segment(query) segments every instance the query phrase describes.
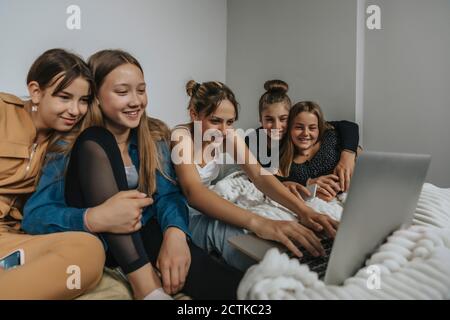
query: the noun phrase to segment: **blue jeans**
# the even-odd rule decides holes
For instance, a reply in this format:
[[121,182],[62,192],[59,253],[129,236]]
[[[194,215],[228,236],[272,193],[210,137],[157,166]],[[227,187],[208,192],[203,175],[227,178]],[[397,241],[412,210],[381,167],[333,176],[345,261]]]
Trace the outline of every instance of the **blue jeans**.
[[245,234],[245,230],[210,217],[202,213],[195,209],[190,207],[190,213],[189,228],[192,236],[192,240],[196,245],[209,253],[215,252],[220,255],[223,260],[228,264],[242,271],[246,271],[251,266],[257,263],[257,262],[229,244],[228,239],[234,236]]

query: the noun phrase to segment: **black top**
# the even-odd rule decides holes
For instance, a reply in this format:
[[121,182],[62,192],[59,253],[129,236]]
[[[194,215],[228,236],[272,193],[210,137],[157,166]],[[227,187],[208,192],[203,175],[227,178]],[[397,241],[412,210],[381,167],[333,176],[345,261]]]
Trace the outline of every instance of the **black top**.
[[[327,122],[331,125],[336,129],[332,131],[334,131],[341,150],[347,149],[356,152],[359,144],[359,126],[355,123],[348,121],[344,120],[342,121],[337,121]],[[245,137],[245,141],[250,150],[256,157],[261,166],[267,168],[271,167],[270,159],[271,153],[271,149],[267,146],[266,154],[268,159],[264,159],[264,156],[261,158],[260,152],[265,150],[260,149],[260,133],[262,136],[267,134],[262,131],[262,126],[249,134]],[[250,138],[252,135],[254,140],[256,135],[256,146],[249,146]],[[264,139],[261,143],[264,142]]]
[[340,160],[340,154],[342,150],[341,146],[339,142],[336,130],[327,130],[322,138],[321,145],[314,157],[303,163],[299,164],[292,162],[288,177],[276,177],[281,181],[293,181],[305,185],[309,178],[315,178],[333,173],[334,169]]

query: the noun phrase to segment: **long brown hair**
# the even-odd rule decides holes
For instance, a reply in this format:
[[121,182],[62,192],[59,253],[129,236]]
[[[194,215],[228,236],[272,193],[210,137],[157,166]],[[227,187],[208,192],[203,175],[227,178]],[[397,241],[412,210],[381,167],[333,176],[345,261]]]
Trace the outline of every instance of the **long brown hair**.
[[280,171],[282,176],[289,176],[290,169],[293,161],[296,154],[295,146],[290,133],[294,125],[294,121],[298,114],[304,112],[308,112],[313,114],[317,117],[318,121],[319,136],[317,142],[321,141],[326,131],[333,128],[325,120],[323,113],[320,107],[317,103],[310,101],[304,101],[296,104],[292,107],[289,113],[288,124],[287,131],[282,143],[280,161]]
[[87,81],[89,84],[89,98],[92,102],[94,94],[94,82],[89,68],[82,58],[75,54],[62,49],[53,49],[47,50],[36,59],[30,68],[27,76],[26,83],[28,84],[33,81],[37,82],[41,90],[44,90],[50,87],[62,78],[62,80],[50,95],[55,96],[73,83],[74,80],[80,77]]
[[[169,134],[168,128],[162,121],[152,118],[148,118],[144,112],[136,130],[138,139],[139,159],[140,163],[139,172],[138,190],[151,196],[156,190],[156,170],[158,170],[164,175],[158,150],[156,145],[156,141],[167,138]],[[96,53],[89,58],[88,64],[92,71],[94,78],[97,90],[99,90],[108,74],[118,67],[125,64],[132,64],[139,68],[143,74],[142,65],[130,54],[121,50],[103,50]],[[105,120],[97,99],[94,103],[90,111],[86,116],[83,125],[84,127],[97,126],[105,126]]]

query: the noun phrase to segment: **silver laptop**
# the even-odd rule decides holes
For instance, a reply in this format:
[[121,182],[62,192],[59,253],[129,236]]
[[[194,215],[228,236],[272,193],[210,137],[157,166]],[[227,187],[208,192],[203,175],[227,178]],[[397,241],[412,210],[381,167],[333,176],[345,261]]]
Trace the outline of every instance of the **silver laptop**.
[[[431,159],[430,155],[424,155],[372,152],[364,152],[358,159],[336,237],[329,245],[329,257],[316,258],[303,263],[307,253],[302,249],[304,257],[300,259],[301,263],[313,264],[321,259],[325,261],[323,276],[325,283],[332,285],[340,285],[348,278],[354,275],[363,265],[366,260],[387,237],[396,230],[407,226],[411,223]],[[261,260],[269,249],[276,247],[283,251],[288,251],[285,247],[275,242],[261,239],[251,234],[245,234],[228,239],[230,243],[244,253],[257,261]]]

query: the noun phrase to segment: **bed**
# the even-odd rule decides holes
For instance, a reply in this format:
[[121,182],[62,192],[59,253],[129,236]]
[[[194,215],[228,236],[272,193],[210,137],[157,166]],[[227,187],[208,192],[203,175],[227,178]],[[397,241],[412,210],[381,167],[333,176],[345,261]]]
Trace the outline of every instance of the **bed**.
[[[397,231],[367,260],[365,266],[340,286],[326,286],[309,268],[275,249],[270,250],[261,262],[248,270],[240,284],[238,291],[239,299],[408,299],[450,299],[450,189],[445,189],[426,183],[423,187],[416,210],[412,226],[406,230]],[[237,205],[269,218],[294,220],[295,216],[283,207],[264,196],[247,178],[244,173],[234,167],[226,168],[211,189],[221,196]],[[131,291],[125,280],[115,270],[105,269],[104,275],[99,285],[92,291],[78,298],[81,299],[119,299],[123,300],[132,299]],[[310,205],[319,211],[325,212],[339,221],[342,211],[342,203],[338,201],[328,203],[316,198]],[[376,264],[379,268],[381,283],[371,283],[372,273],[369,266]],[[175,299],[190,299],[186,295],[178,294]]]
[[[242,280],[238,290],[238,299],[407,299],[450,299],[450,189],[440,188],[425,182],[418,202],[412,225],[406,229],[396,231],[367,260],[364,267],[340,286],[325,285],[309,268],[275,249],[269,250],[263,260],[249,269]],[[273,219],[296,219],[289,211],[267,198],[255,188],[242,172],[234,172],[211,188],[225,198],[244,208]],[[310,206],[339,220],[342,212],[342,202],[337,200],[330,203],[315,199]],[[374,278],[374,265],[378,273]]]

